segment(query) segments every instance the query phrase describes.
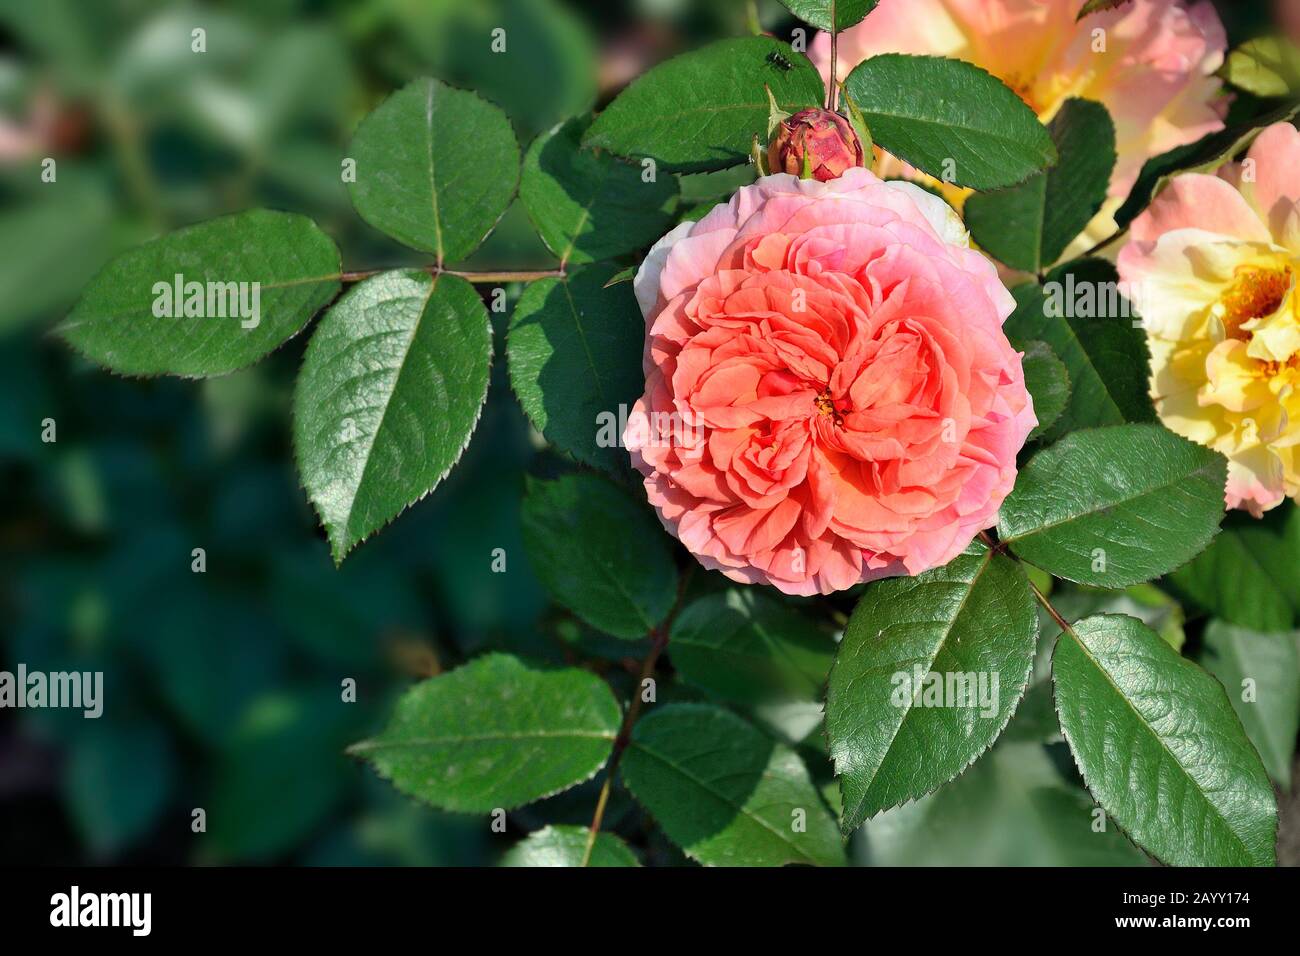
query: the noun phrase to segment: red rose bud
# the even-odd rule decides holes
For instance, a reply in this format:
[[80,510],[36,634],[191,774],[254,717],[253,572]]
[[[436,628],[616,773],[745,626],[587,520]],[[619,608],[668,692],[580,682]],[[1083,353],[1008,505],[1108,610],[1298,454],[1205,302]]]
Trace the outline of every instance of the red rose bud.
[[803,178],[812,178],[823,182],[838,178],[852,167],[865,165],[862,146],[848,121],[835,112],[811,107],[782,120],[768,148],[768,167],[770,173],[784,172]]

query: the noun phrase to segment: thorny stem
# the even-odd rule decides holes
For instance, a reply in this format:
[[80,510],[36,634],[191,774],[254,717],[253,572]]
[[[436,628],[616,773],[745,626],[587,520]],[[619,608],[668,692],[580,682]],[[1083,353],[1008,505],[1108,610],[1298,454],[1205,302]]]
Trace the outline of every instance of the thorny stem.
[[[474,283],[524,282],[547,278],[563,278],[567,275],[564,269],[524,271],[488,271],[478,272],[447,269],[435,265],[409,267],[435,275],[453,275]],[[368,270],[341,273],[340,278],[342,282],[357,282],[376,275],[391,269],[372,269]]]
[[651,649],[644,660],[629,707],[624,717],[614,744],[589,831],[581,866],[588,866],[595,842],[600,830],[616,772],[629,743],[631,731],[642,709],[644,684],[653,673],[659,657],[667,643],[672,622],[681,605],[693,567],[681,577],[674,605],[664,622],[649,632],[652,643]]

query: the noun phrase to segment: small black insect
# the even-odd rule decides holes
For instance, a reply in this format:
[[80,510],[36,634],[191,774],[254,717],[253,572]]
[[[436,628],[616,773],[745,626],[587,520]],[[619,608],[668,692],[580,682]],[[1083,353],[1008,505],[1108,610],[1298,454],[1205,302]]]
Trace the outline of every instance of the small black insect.
[[786,72],[793,68],[793,64],[785,57],[776,51],[771,51],[766,58],[767,62]]

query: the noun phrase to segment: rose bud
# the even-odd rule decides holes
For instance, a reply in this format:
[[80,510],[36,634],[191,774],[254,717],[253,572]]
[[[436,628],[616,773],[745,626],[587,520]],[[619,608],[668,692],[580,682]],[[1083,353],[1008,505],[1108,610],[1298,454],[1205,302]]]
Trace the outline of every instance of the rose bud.
[[864,155],[861,143],[847,120],[832,111],[810,107],[781,121],[768,149],[768,168],[771,173],[787,173],[803,178],[811,178],[824,182],[839,178],[850,168],[864,166]]

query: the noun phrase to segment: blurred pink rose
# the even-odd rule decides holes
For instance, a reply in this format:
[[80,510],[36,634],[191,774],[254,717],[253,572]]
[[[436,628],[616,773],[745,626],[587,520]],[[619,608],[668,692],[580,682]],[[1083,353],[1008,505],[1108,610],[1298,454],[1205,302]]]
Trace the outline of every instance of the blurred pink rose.
[[660,519],[704,565],[740,582],[771,584],[788,594],[828,593],[882,576],[917,573],[953,560],[980,530],[990,527],[1016,476],[1016,454],[1036,422],[1019,358],[1000,328],[1015,305],[989,262],[969,247],[962,225],[948,205],[909,182],[885,183],[863,168],[826,183],[779,174],[762,178],[696,223],[684,222],[652,247],[635,280],[636,293],[647,322],[646,392],[631,414],[624,439]]
[[[1117,10],[1093,14],[1075,23],[1084,0],[883,0],[862,23],[840,35],[837,71],[841,80],[862,60],[886,52],[949,56],[972,62],[1004,80],[1047,122],[1069,97],[1082,97],[1102,103],[1112,115],[1117,131],[1118,162],[1111,180],[1110,198],[1073,253],[1115,232],[1113,216],[1147,159],[1222,128],[1227,99],[1218,95],[1223,85],[1214,74],[1223,63],[1227,43],[1224,29],[1211,3],[1204,0],[1189,5],[1179,0],[1136,0]],[[830,35],[819,34],[809,54],[825,78],[829,73]],[[910,174],[910,170],[889,156],[877,172],[887,176]],[[958,203],[964,196],[948,196]]]

